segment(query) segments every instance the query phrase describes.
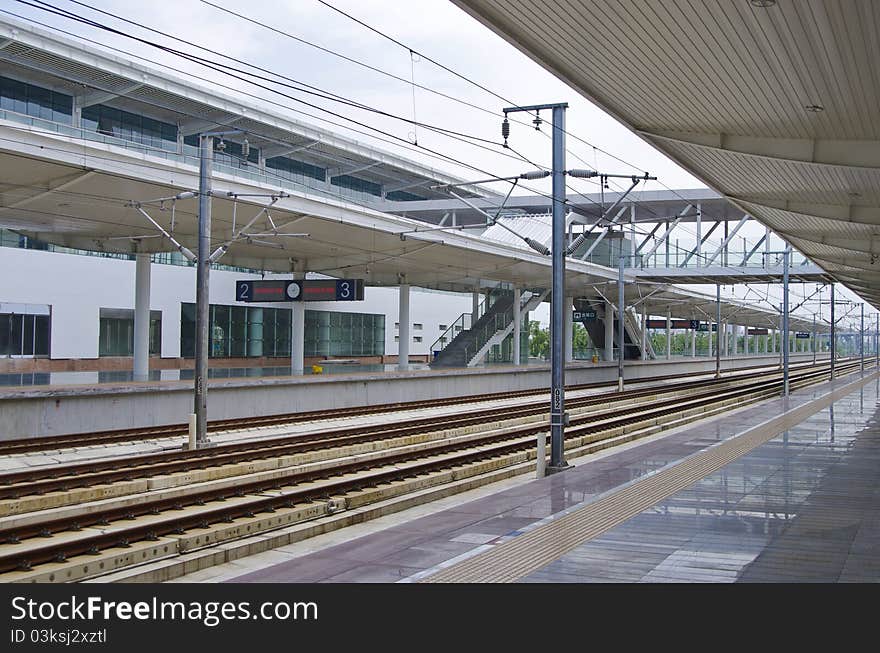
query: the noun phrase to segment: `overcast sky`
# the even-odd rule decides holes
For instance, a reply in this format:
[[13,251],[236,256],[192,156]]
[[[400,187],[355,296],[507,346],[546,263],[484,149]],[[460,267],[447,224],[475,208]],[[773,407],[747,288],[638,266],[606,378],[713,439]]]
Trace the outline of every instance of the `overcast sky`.
[[[479,107],[474,108],[429,92],[372,71],[195,0],[136,2],[128,0],[86,0],[82,5],[66,0],[50,0],[51,4],[140,37],[218,60],[217,56],[191,47],[199,45],[259,66],[267,70],[405,118],[500,142],[502,107],[567,101],[568,167],[587,167],[611,173],[648,173],[660,179],[640,185],[639,190],[704,188],[702,183],[447,0],[328,0],[335,6],[495,93],[484,91],[313,0],[210,0],[221,6],[299,38]],[[481,179],[483,170],[497,176],[515,175],[533,167],[493,144],[478,148],[413,125],[273,85],[276,89],[304,101],[382,129],[393,136],[374,137],[339,125],[351,124],[295,100],[230,77],[140,43],[31,8],[13,0],[0,0],[0,8],[89,38],[182,71],[198,85],[211,85],[195,76],[264,98],[276,110],[467,179]],[[512,124],[509,142],[514,149],[532,162],[549,167],[551,147],[547,125],[539,133],[530,125]],[[86,8],[86,4],[185,39],[183,44]],[[427,151],[394,140],[394,136],[480,168],[475,171],[432,156]],[[598,191],[590,180],[570,180],[571,186],[582,193]],[[549,193],[549,180],[529,182],[530,187]],[[693,235],[693,226],[682,226],[681,241]],[[753,299],[767,292],[763,284],[748,294]],[[792,291],[796,294],[812,291],[813,285]],[[748,292],[742,287],[733,294],[742,298]],[[757,224],[746,236],[764,231]],[[770,295],[778,300],[778,290],[770,287]],[[496,185],[495,190],[506,192],[508,186]],[[605,155],[603,149],[627,163]],[[843,297],[855,298],[844,289]]]

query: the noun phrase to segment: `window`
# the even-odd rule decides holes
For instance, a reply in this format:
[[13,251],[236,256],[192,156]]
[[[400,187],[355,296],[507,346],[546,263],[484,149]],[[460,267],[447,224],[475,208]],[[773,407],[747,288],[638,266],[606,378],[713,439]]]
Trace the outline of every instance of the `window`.
[[381,185],[376,183],[348,175],[341,175],[332,177],[330,181],[331,185],[337,186],[358,192],[362,192],[376,196],[381,196]]
[[399,322],[395,322],[394,328],[397,329],[399,329]]
[[82,109],[82,125],[83,129],[94,131],[100,134],[138,143],[154,148],[172,151],[177,151],[177,129],[175,125],[104,105],[93,105]]
[[414,336],[413,339],[414,342],[418,342],[418,343],[422,342],[422,337],[420,336]]
[[48,356],[50,351],[50,315],[46,314],[11,313],[0,313],[0,356]]
[[399,335],[395,335],[394,340],[395,342],[399,342]]
[[422,330],[423,328],[423,324],[419,323],[413,323],[413,329],[416,330]]
[[[289,357],[291,353],[291,312],[289,308],[211,305],[209,327],[211,336],[210,357]],[[384,354],[385,348],[384,315],[305,310],[304,350],[305,356],[363,356]],[[181,357],[194,357],[195,317],[195,304],[185,303],[181,305]]]
[[326,169],[300,161],[286,157],[281,156],[266,159],[266,168],[271,169],[279,176],[285,178],[295,181],[304,182],[311,179],[315,179],[324,182],[326,175]]
[[[134,311],[129,309],[121,309],[101,308],[99,320],[99,356],[134,356]],[[161,355],[161,311],[150,311],[149,348],[149,355]]]
[[0,76],[0,109],[11,111],[54,122],[71,123],[72,109],[72,96],[4,77]]
[[423,200],[427,198],[404,191],[393,191],[386,194],[386,199],[393,201],[414,201]]
[[445,332],[448,328],[448,325],[442,324],[441,323],[438,327],[441,332]]

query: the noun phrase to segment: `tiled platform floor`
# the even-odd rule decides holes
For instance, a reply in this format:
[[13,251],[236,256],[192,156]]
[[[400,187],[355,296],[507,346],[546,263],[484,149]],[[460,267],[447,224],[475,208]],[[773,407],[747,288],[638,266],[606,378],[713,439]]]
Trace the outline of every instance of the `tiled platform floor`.
[[[706,582],[879,581],[880,573],[880,382],[872,381],[861,390],[842,399],[719,470],[522,578],[523,582]],[[389,582],[418,579],[441,566],[515,537],[521,530],[592,499],[782,412],[779,399],[613,453],[585,458],[565,473],[526,483],[302,556],[280,548],[255,571],[259,556],[212,578],[234,582]],[[798,392],[790,399],[794,406],[830,389],[827,385]]]

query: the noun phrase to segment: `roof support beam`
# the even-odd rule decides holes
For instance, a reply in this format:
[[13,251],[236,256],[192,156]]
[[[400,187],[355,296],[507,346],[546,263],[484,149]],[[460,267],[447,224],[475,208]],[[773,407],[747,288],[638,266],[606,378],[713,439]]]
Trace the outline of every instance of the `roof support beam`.
[[667,229],[660,238],[656,241],[654,245],[648,253],[644,255],[645,259],[649,258],[669,237],[674,229],[693,206],[692,204],[688,204],[672,222],[667,224]]
[[734,237],[743,225],[749,220],[750,216],[746,213],[723,241],[719,247],[706,261],[705,266],[709,266],[725,248]]
[[702,246],[708,239],[714,231],[722,222],[720,221],[716,221],[705,235],[701,239],[697,245],[692,251],[688,253],[680,267],[685,267],[689,261],[695,254],[699,255]]
[[309,142],[298,146],[292,146],[278,145],[266,147],[262,149],[263,154],[266,159],[289,155],[301,151],[309,149],[314,146],[320,144],[321,140],[313,140]]
[[413,182],[411,181],[394,185],[386,185],[385,190],[386,194],[392,192],[400,191],[424,185],[428,183],[433,183],[432,180],[424,179],[417,181]]
[[347,175],[349,175],[376,167],[383,164],[381,162],[374,161],[366,163],[360,165],[344,168],[328,169],[328,176],[331,178]]
[[785,138],[774,138],[758,136],[745,136],[723,133],[699,133],[666,131],[650,132],[639,129],[638,133],[654,138],[658,138],[730,152],[748,155],[823,165],[875,168],[880,167],[880,140]]
[[96,105],[105,103],[121,96],[126,96],[144,86],[144,83],[135,83],[113,92],[97,91],[79,96],[77,98],[77,104],[80,109]]
[[244,116],[238,115],[230,115],[212,120],[198,120],[188,121],[180,124],[178,128],[178,132],[180,136],[189,136],[201,133],[206,130],[215,128],[219,126],[228,126],[244,118]]
[[765,241],[768,235],[765,231],[765,234],[761,238],[750,251],[746,254],[741,263],[739,267],[745,267],[748,261]]
[[611,231],[612,226],[618,223],[618,221],[627,209],[627,207],[622,207],[614,217],[608,223],[607,228],[600,233],[590,246],[580,258],[582,260],[586,260],[592,253],[599,244]]

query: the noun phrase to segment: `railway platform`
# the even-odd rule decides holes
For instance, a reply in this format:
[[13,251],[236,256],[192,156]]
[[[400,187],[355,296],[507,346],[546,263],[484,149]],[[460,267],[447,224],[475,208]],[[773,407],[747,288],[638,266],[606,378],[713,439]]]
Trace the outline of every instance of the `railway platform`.
[[880,462],[880,381],[874,370],[795,391],[788,399],[777,398],[605,452],[573,460],[570,469],[543,479],[513,478],[485,488],[180,577],[181,582],[579,582],[875,582],[880,580],[878,545]]

